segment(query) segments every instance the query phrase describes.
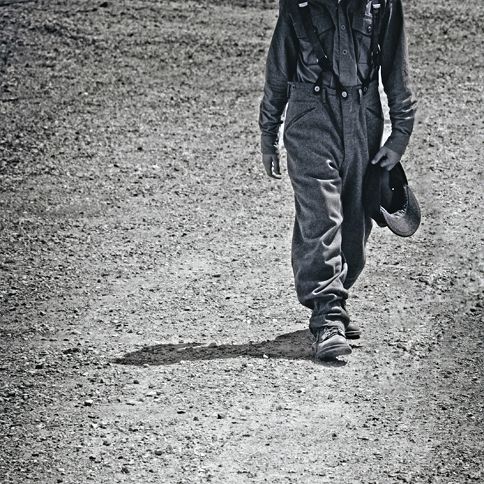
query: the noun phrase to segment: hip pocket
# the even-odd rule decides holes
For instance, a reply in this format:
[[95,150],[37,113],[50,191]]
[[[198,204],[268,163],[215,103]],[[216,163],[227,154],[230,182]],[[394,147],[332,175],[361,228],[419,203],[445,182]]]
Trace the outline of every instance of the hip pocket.
[[301,106],[298,106],[298,103],[289,103],[286,114],[284,126],[284,132],[286,132],[292,127],[299,121],[307,115],[316,109],[316,106],[312,105],[312,106],[305,104]]
[[377,118],[383,120],[384,116],[381,101],[379,98],[380,97],[376,97],[366,102],[366,107],[365,105],[367,115],[369,115]]

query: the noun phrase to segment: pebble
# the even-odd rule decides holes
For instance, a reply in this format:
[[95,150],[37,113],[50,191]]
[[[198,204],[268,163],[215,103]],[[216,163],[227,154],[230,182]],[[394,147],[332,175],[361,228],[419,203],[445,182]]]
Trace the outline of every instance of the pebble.
[[84,401],[84,406],[92,406],[94,402],[93,401],[92,399],[88,399]]

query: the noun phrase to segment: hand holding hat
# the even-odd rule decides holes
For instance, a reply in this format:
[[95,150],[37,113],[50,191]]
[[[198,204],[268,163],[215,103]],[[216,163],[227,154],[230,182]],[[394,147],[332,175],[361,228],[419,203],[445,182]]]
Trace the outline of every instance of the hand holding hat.
[[385,146],[382,146],[377,153],[373,159],[371,160],[371,164],[375,165],[377,164],[381,167],[388,171],[392,170],[401,160],[401,156],[400,154]]
[[398,161],[390,170],[372,161],[367,167],[364,183],[363,200],[367,214],[382,227],[387,227],[398,236],[405,237],[413,235],[419,227],[421,219],[420,207],[416,197],[410,188],[402,165]]

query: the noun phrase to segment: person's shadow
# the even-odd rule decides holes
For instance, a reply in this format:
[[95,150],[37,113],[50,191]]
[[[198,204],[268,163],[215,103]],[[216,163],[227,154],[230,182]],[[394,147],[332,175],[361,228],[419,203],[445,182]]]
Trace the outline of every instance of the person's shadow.
[[[162,344],[146,347],[138,351],[132,352],[114,360],[117,364],[141,366],[146,365],[168,365],[186,361],[209,360],[243,357],[264,358],[271,358],[313,360],[309,330],[300,330],[278,336],[274,339],[256,343],[238,344],[204,344],[198,343]],[[332,366],[343,366],[347,363],[343,360],[333,360],[321,363]]]

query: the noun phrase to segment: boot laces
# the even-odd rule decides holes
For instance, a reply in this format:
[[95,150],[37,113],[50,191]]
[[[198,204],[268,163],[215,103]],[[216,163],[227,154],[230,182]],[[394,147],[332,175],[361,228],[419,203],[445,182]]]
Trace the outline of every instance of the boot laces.
[[339,335],[345,337],[345,333],[339,327],[335,326],[331,326],[329,327],[325,327],[319,334],[319,341],[323,341],[328,339],[334,336]]

